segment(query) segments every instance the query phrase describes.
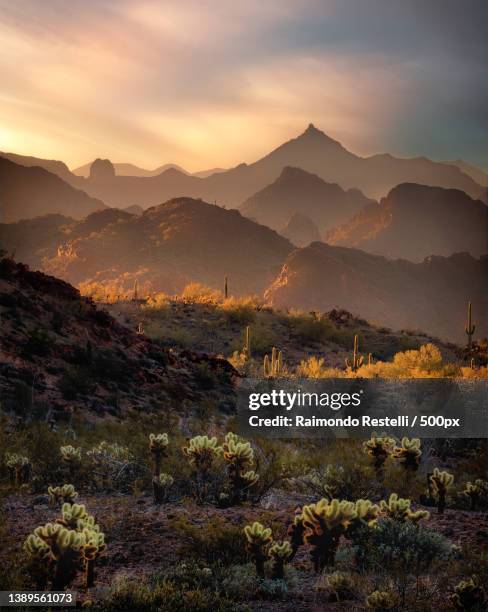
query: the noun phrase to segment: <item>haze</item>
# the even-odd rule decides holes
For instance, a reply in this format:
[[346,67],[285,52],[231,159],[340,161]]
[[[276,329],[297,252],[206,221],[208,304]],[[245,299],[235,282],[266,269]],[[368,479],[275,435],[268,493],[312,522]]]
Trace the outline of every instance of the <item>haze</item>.
[[267,1],[202,2],[156,2],[63,0],[0,0],[1,71],[0,112],[0,149],[64,160],[73,168],[99,156],[152,168],[171,161],[192,171],[253,161],[313,121],[350,149],[366,155],[384,151],[403,156],[425,155],[437,159],[462,158],[484,167],[488,166],[488,82],[486,78],[488,4],[482,0],[444,0],[392,2],[388,0]]

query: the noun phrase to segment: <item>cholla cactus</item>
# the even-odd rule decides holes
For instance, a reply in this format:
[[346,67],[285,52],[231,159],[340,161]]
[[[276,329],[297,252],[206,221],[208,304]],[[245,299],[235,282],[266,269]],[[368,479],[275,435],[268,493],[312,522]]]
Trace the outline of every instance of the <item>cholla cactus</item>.
[[470,578],[469,580],[460,581],[456,586],[453,594],[450,599],[457,610],[481,610],[485,609],[486,600],[485,593],[482,587],[476,583],[474,579]]
[[311,554],[316,573],[320,571],[326,566],[333,563],[340,536],[346,532],[352,521],[357,516],[354,502],[336,499],[330,500],[322,499],[318,502],[303,507],[302,512],[305,529],[304,538],[305,542],[313,545],[313,549]]
[[[94,523],[94,520],[90,525],[90,521],[85,521],[85,527],[83,527],[82,532],[85,541],[84,542],[83,550],[86,563],[85,566],[85,584],[88,589],[94,585],[94,575],[95,561],[102,553],[106,548],[104,533],[101,532],[99,526]],[[89,517],[89,519],[93,519],[93,517]]]
[[251,525],[248,525],[243,529],[247,540],[246,548],[254,561],[258,577],[263,579],[265,578],[264,567],[264,563],[267,557],[267,550],[269,545],[272,541],[272,532],[270,528],[265,528],[260,522],[255,522]]
[[396,595],[390,591],[380,591],[376,590],[371,593],[366,599],[366,607],[377,612],[381,612],[394,609],[398,603],[398,599]]
[[379,506],[366,499],[360,499],[355,502],[355,512],[356,516],[352,519],[346,533],[346,536],[353,541],[361,528],[365,526],[373,527],[376,523],[381,511]]
[[46,590],[49,578],[49,566],[51,561],[50,550],[49,546],[38,536],[32,533],[27,538],[23,545],[23,549],[28,558],[27,570],[34,580],[36,590]]
[[305,527],[304,522],[303,515],[300,508],[298,508],[295,514],[293,522],[291,524],[288,528],[288,534],[291,540],[292,551],[289,560],[291,561],[294,557],[300,546],[304,543],[304,539]]
[[210,469],[214,460],[222,454],[222,447],[218,446],[217,438],[215,437],[210,438],[207,436],[197,436],[189,440],[188,446],[182,448],[183,453],[188,457],[191,465],[196,468],[198,472],[207,473]]
[[476,507],[482,497],[486,497],[488,494],[488,482],[482,479],[478,479],[473,482],[467,482],[464,490],[463,495],[469,498],[471,503],[471,510],[476,510]]
[[61,510],[62,514],[62,519],[57,519],[57,523],[66,527],[70,529],[76,529],[80,520],[86,519],[88,516],[85,506],[81,504],[75,504],[64,503]]
[[73,504],[75,499],[79,496],[72,484],[64,484],[66,485],[53,487],[49,486],[48,488],[49,500],[49,504],[53,507],[57,506],[60,502],[69,504]]
[[326,576],[326,584],[332,595],[331,599],[338,602],[350,599],[353,595],[354,591],[354,582],[350,575],[343,572],[337,571]]
[[433,473],[430,478],[434,495],[436,495],[438,499],[438,513],[443,514],[446,504],[446,498],[447,492],[454,480],[454,476],[446,471],[441,471],[437,468],[435,468]]
[[167,456],[167,448],[169,443],[169,439],[167,433],[159,434],[155,434],[151,433],[149,436],[149,449],[152,454],[154,458],[154,476],[159,477],[161,466],[161,461],[163,457]]
[[411,500],[407,499],[399,498],[397,493],[392,493],[390,496],[388,501],[382,500],[380,503],[380,510],[382,515],[386,517],[400,522],[404,522],[408,521],[416,523],[423,519],[427,519],[430,515],[428,511],[419,510],[414,512],[411,508]]
[[170,487],[174,484],[174,479],[171,475],[164,473],[160,473],[159,478],[153,477],[153,487],[155,502],[158,503],[162,503],[167,500],[168,495]]
[[76,448],[71,445],[61,446],[60,450],[62,461],[70,466],[74,466],[80,464],[82,459],[81,452],[81,448]]
[[401,442],[401,446],[394,449],[393,452],[393,457],[401,461],[406,469],[414,471],[418,469],[422,452],[420,448],[421,444],[420,439],[416,438],[410,440],[406,437],[404,437]]
[[374,431],[370,439],[363,443],[363,449],[369,456],[373,458],[374,463],[374,467],[377,473],[381,472],[388,457],[392,452],[395,444],[395,440],[385,434],[378,437]]
[[10,482],[12,485],[19,486],[28,482],[30,478],[31,464],[27,457],[16,453],[6,453],[5,459],[5,463],[9,473]]
[[271,575],[272,579],[284,579],[284,567],[291,557],[292,551],[292,545],[287,541],[282,542],[274,542],[269,549],[268,554],[272,561],[272,566]]
[[222,445],[223,457],[227,464],[227,470],[229,478],[233,491],[233,496],[236,501],[240,500],[244,491],[255,485],[259,479],[259,477],[254,470],[249,470],[254,464],[254,452],[249,442],[242,441],[234,433],[230,432],[226,435],[224,444]]

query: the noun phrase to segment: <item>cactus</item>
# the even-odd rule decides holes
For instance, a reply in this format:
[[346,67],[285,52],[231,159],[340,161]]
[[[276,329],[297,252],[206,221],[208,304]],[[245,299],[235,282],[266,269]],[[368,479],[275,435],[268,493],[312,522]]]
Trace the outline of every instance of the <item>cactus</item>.
[[251,357],[251,330],[250,326],[246,326],[245,337],[245,343],[243,348],[243,352],[246,360],[249,360]]
[[205,473],[209,471],[213,463],[214,459],[221,455],[223,450],[218,444],[216,437],[209,438],[208,436],[197,436],[189,440],[188,446],[182,448],[183,453],[189,458],[189,463],[200,472]]
[[281,542],[274,542],[269,548],[268,555],[272,561],[271,572],[271,579],[284,580],[284,569],[285,563],[287,563],[292,553],[292,547],[288,541],[283,541]]
[[72,484],[64,484],[66,485],[53,487],[49,486],[48,488],[49,500],[49,504],[53,507],[57,506],[61,502],[71,504],[73,504],[75,499],[79,496]]
[[480,498],[486,496],[488,493],[488,482],[481,479],[477,479],[473,483],[467,482],[464,490],[463,495],[469,498],[471,503],[471,510],[476,510],[476,507],[480,500]]
[[305,529],[304,541],[312,545],[313,549],[311,555],[316,573],[323,570],[325,566],[333,564],[340,536],[345,534],[352,520],[357,516],[354,502],[334,500],[321,499],[319,502],[303,507],[302,512]]
[[421,444],[420,439],[416,438],[410,440],[406,437],[404,437],[401,442],[401,447],[396,447],[393,451],[392,456],[401,462],[407,470],[415,471],[418,469],[422,452],[420,448]]
[[282,351],[279,351],[276,347],[272,347],[271,360],[267,354],[264,356],[263,369],[264,378],[268,378],[280,376],[283,374],[283,362]]
[[446,504],[446,498],[447,492],[454,480],[454,476],[446,471],[441,471],[437,468],[435,468],[433,473],[430,478],[432,486],[433,492],[438,498],[438,513],[443,514]]
[[64,503],[61,510],[62,518],[57,520],[56,522],[70,529],[76,529],[80,520],[85,520],[88,516],[86,511],[86,507],[82,504],[75,504]]
[[[94,521],[86,521],[82,531],[85,539],[83,549],[85,561],[85,585],[87,589],[94,585],[94,580],[95,576],[94,572],[96,559],[99,557],[106,548],[105,540],[105,536],[100,530],[99,526],[95,524]],[[93,517],[88,517],[89,519],[93,519]]]
[[10,484],[16,486],[20,486],[27,483],[29,481],[31,472],[31,463],[27,457],[16,453],[6,453],[5,460],[5,464],[9,473]]
[[290,561],[293,559],[300,546],[304,543],[304,539],[305,527],[303,520],[303,516],[301,512],[301,509],[297,509],[295,516],[293,521],[288,528],[287,532],[290,537],[291,541],[292,551],[289,560]]
[[371,593],[366,599],[365,603],[367,608],[373,610],[377,612],[381,612],[394,609],[398,603],[398,599],[395,594],[390,591],[380,591],[376,590]]
[[467,349],[471,351],[472,343],[472,338],[474,334],[476,327],[472,322],[472,305],[470,300],[468,303],[467,322],[465,328],[465,332],[468,336]]
[[66,463],[69,466],[76,466],[80,464],[82,459],[81,452],[81,448],[76,448],[71,445],[61,446],[60,450],[62,461]]
[[159,434],[150,433],[149,438],[149,449],[154,458],[153,467],[153,477],[152,481],[153,487],[153,495],[155,503],[161,503],[164,497],[165,491],[160,479],[161,471],[161,462],[163,457],[167,457],[167,448],[169,443],[169,439],[167,433]]
[[358,336],[356,333],[354,336],[353,354],[351,362],[347,357],[345,361],[347,368],[354,372],[355,372],[362,366],[364,361],[364,357],[359,354],[359,349]]
[[46,590],[49,578],[49,566],[51,562],[50,552],[50,548],[43,540],[33,533],[27,537],[22,547],[28,558],[27,570],[33,579],[37,591]]
[[262,579],[265,579],[264,564],[267,557],[267,550],[272,540],[272,532],[270,528],[265,528],[260,522],[255,522],[251,525],[248,525],[243,529],[247,540],[246,549],[250,554],[255,564],[257,576]]
[[134,282],[133,291],[133,301],[137,301],[138,299],[138,281],[137,278]]
[[174,479],[171,475],[164,473],[160,473],[158,478],[153,477],[153,489],[155,502],[159,504],[167,500],[168,494],[170,487],[174,484]]
[[326,576],[326,584],[331,593],[331,600],[337,602],[347,600],[352,598],[354,591],[354,582],[350,575],[343,572],[337,571]]
[[225,276],[224,281],[224,298],[227,299],[228,297],[228,278],[229,277]]
[[476,583],[474,579],[470,578],[469,580],[461,580],[456,586],[453,594],[450,599],[456,609],[461,610],[481,610],[485,609],[486,601],[485,593],[482,587]]
[[415,512],[411,510],[411,500],[407,499],[399,498],[397,493],[392,493],[389,498],[388,502],[383,499],[380,503],[380,510],[382,515],[388,518],[401,522],[409,521],[416,523],[423,519],[427,519],[430,515],[428,511],[424,511],[420,510]]
[[372,353],[368,353],[368,364],[369,366],[373,365],[374,362],[373,359]]
[[244,492],[257,483],[259,477],[253,470],[249,470],[254,464],[254,452],[249,442],[241,441],[234,433],[230,432],[226,435],[224,444],[222,445],[223,457],[227,464],[227,471],[232,489],[233,501],[240,501]]
[[371,439],[363,443],[363,449],[369,456],[373,458],[374,468],[378,475],[382,472],[385,462],[392,451],[395,443],[394,439],[389,437],[385,434],[378,436],[373,432]]

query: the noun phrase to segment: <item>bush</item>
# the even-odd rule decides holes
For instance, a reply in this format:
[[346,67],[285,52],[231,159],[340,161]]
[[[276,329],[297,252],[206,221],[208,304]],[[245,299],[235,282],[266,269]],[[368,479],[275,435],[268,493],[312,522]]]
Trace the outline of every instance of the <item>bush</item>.
[[225,318],[228,323],[233,324],[248,325],[254,322],[256,318],[256,308],[259,308],[257,298],[248,296],[240,299],[233,297],[228,298],[222,303],[221,308]]
[[215,304],[222,301],[222,295],[221,291],[211,288],[200,283],[193,282],[195,283],[190,283],[185,286],[181,294],[181,298],[185,301],[203,304]]

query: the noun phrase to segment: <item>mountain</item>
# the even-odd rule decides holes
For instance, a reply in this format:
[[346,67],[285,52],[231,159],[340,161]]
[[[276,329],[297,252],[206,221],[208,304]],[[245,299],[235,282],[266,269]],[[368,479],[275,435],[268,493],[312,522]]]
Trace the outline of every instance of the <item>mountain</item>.
[[17,164],[5,158],[0,157],[0,183],[2,187],[2,205],[0,213],[0,222],[8,223],[25,218],[30,218],[42,215],[55,213],[76,218],[81,218],[94,211],[105,207],[104,203],[97,199],[90,197],[84,192],[74,188],[56,175],[38,166],[29,167]]
[[279,233],[288,239],[296,246],[306,246],[312,242],[320,241],[321,239],[318,229],[314,222],[308,217],[300,213],[294,213],[290,218],[287,224]]
[[0,152],[0,157],[7,159],[19,165],[30,167],[37,166],[43,168],[49,172],[58,176],[65,181],[70,182],[74,180],[75,178],[65,163],[61,161],[44,159],[30,156],[26,156],[13,153],[4,152]]
[[321,235],[325,236],[327,231],[346,221],[372,200],[368,199],[357,189],[352,189],[345,191],[337,184],[326,183],[318,176],[305,171],[299,168],[285,167],[278,178],[274,182],[258,192],[244,202],[240,208],[242,214],[279,231],[296,212],[309,217],[318,228]]
[[[153,170],[149,170],[142,168],[130,163],[113,163],[116,176],[153,177],[151,176],[156,176],[169,169],[175,169],[185,174],[189,174],[182,168],[175,164],[165,164],[158,167]],[[86,178],[90,176],[90,169],[93,162],[92,162],[72,170],[75,175]]]
[[194,176],[202,178],[205,178],[212,175],[213,174],[221,173],[226,171],[226,169],[217,167],[216,168],[212,168],[207,170],[199,171],[192,173],[193,175]]
[[402,260],[392,260],[355,249],[332,246],[317,242],[303,248],[294,250],[284,262],[281,272],[265,294],[268,305],[279,308],[288,307],[325,312],[335,308],[343,308],[374,323],[400,329],[424,329],[445,339],[464,343],[467,339],[464,330],[467,301],[472,300],[477,339],[488,335],[488,319],[485,315],[488,307],[488,257],[476,259],[466,253],[452,255],[448,257],[431,257],[418,264]]
[[[189,282],[199,282],[220,289],[226,275],[233,293],[262,293],[280,270],[282,262],[292,249],[292,245],[277,233],[244,217],[237,210],[229,210],[198,200],[179,198],[149,209],[138,216],[116,209],[108,209],[94,213],[83,220],[53,231],[53,239],[49,245],[32,237],[22,256],[42,270],[75,284],[90,282],[116,283],[127,290],[131,289],[136,278],[144,289],[171,293],[178,292]],[[8,235],[21,235],[26,225],[13,224],[12,226],[0,226],[0,241]]]
[[[14,410],[17,416],[36,417],[50,422],[69,419],[75,406],[81,418],[107,415],[124,416],[133,411],[146,413],[152,410],[173,408],[179,410],[187,403],[209,401],[209,393],[216,405],[224,403],[228,406],[232,391],[231,385],[235,372],[227,361],[189,351],[180,352],[162,347],[145,336],[120,324],[105,311],[97,309],[89,299],[82,298],[75,288],[59,279],[29,270],[26,266],[5,258],[0,258],[0,304],[2,308],[2,333],[0,339],[0,392],[3,410],[8,413]],[[203,387],[200,381],[202,366],[214,379],[213,387]]]
[[484,171],[476,166],[470,164],[461,159],[456,160],[443,162],[445,164],[458,167],[463,173],[471,177],[475,182],[484,187],[488,187],[488,172]]
[[419,262],[429,255],[450,255],[456,252],[466,251],[475,256],[488,254],[488,207],[481,201],[472,199],[462,191],[412,184],[401,184],[391,190],[387,197],[382,199],[379,204],[370,204],[342,226],[335,229],[326,238],[330,244],[361,248],[367,251],[395,258],[400,257]]

